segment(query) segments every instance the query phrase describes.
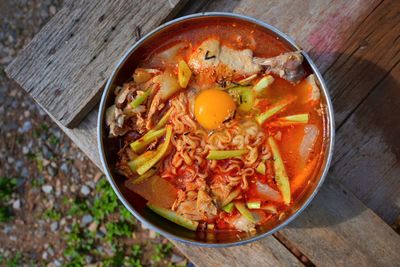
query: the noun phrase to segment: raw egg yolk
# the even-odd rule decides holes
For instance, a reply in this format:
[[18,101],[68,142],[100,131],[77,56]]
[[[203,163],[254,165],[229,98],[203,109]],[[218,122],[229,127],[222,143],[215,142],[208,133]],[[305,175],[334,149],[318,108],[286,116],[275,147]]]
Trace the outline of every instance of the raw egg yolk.
[[217,128],[226,120],[233,114],[236,108],[236,104],[232,98],[228,93],[218,89],[208,89],[200,92],[200,94],[196,97],[195,102],[194,110],[196,118],[200,125],[207,129],[213,129]]

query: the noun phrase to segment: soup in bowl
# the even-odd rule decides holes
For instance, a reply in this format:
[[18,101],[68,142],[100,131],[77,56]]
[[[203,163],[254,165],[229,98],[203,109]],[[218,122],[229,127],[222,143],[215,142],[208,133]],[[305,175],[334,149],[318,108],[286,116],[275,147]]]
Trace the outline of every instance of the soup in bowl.
[[167,23],[147,35],[134,45],[121,60],[109,81],[104,92],[99,115],[99,146],[103,165],[110,182],[122,202],[143,223],[168,237],[201,245],[222,246],[245,243],[272,233],[285,225],[304,209],[321,185],[331,158],[334,132],[331,103],[321,76],[309,57],[287,37],[271,26],[251,18],[225,13],[208,13],[189,16]]

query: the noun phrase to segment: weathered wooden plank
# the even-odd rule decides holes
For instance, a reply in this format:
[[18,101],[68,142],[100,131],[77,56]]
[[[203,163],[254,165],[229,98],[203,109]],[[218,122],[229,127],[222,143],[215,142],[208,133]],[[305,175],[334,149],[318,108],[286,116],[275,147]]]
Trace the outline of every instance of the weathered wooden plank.
[[257,242],[241,246],[226,248],[203,248],[186,245],[176,242],[173,243],[197,266],[222,266],[239,267],[246,266],[250,267],[269,266],[273,267],[278,266],[305,266],[293,256],[280,242],[271,236],[263,239]]
[[276,27],[292,37],[304,50],[308,52],[315,61],[322,73],[336,60],[343,48],[343,45],[350,37],[367,15],[375,9],[379,2],[372,0],[358,0],[354,1],[338,0],[324,0],[298,1],[294,3],[293,1],[271,1],[269,0],[257,1],[246,0],[241,2],[234,10],[234,12],[252,16],[260,19]]
[[331,92],[335,109],[335,119],[339,128],[345,119],[354,109],[387,74],[400,59],[400,1],[384,1],[370,14],[362,24],[352,35],[350,39],[344,45],[344,50],[339,53],[336,63],[324,74],[326,81]]
[[9,76],[14,79],[27,91],[31,94],[38,103],[64,125],[75,126],[93,107],[98,102],[100,90],[116,64],[120,58],[134,43],[139,37],[172,16],[179,10],[186,0],[163,1],[152,0],[124,1],[69,1],[39,33],[6,70]]
[[400,260],[399,248],[400,246],[400,236],[380,219],[377,215],[361,203],[353,194],[337,184],[331,182],[332,178],[329,178],[315,199],[302,215],[291,224],[279,232],[286,237],[309,258],[317,266],[395,266],[399,264]]
[[359,198],[392,225],[400,215],[400,136],[399,118],[400,114],[400,63],[394,68],[374,90],[355,112],[348,119],[340,129],[337,135],[337,148],[336,159],[332,169],[332,174],[352,191]]

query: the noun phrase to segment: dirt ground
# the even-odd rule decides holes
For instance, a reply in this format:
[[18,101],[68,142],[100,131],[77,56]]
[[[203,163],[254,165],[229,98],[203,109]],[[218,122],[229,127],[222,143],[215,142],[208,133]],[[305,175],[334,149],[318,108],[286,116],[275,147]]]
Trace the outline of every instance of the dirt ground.
[[0,7],[0,236],[0,266],[80,266],[84,265],[97,266],[185,266],[190,263],[165,239],[153,232],[142,228],[119,203],[99,169],[75,146],[28,95],[5,75],[4,69],[39,30],[62,6],[62,0],[0,0]]

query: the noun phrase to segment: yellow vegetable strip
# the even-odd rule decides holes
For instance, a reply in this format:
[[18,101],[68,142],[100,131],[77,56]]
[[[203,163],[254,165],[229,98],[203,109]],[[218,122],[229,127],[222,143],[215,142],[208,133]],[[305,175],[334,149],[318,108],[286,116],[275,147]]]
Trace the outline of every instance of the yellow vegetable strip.
[[256,167],[256,171],[261,174],[264,175],[265,175],[266,171],[266,166],[264,162],[260,162],[258,166]]
[[283,127],[293,125],[301,124],[305,124],[309,122],[309,114],[305,113],[306,114],[299,114],[282,117],[279,118],[275,121],[271,122],[270,126],[281,127],[279,126]]
[[265,89],[269,86],[274,82],[274,78],[270,75],[267,75],[258,81],[256,85],[254,85],[253,90],[258,94],[263,93]]
[[184,60],[180,60],[178,64],[178,80],[179,84],[182,88],[186,88],[189,82],[192,75],[192,71],[190,69],[188,65]]
[[242,149],[238,150],[210,150],[209,154],[207,155],[207,159],[210,160],[221,160],[231,158],[239,157],[244,154],[248,152],[246,149]]
[[281,111],[287,106],[293,102],[295,98],[290,98],[292,99],[286,99],[279,102],[271,108],[264,112],[260,114],[255,118],[257,122],[261,125],[262,124],[268,119],[270,118],[274,115]]
[[260,209],[261,207],[261,202],[259,201],[254,201],[252,202],[248,202],[246,203],[248,208],[251,209]]
[[146,101],[152,90],[150,87],[149,89],[148,89],[142,94],[135,97],[135,98],[130,104],[132,108],[136,108],[144,102]]
[[157,170],[158,169],[155,168],[151,169],[142,175],[132,181],[132,184],[137,184],[142,182],[148,178],[154,175],[157,171]]
[[235,206],[241,214],[242,215],[247,219],[252,222],[255,222],[255,220],[251,212],[247,209],[243,203],[239,202],[235,202]]
[[155,155],[155,151],[147,151],[133,160],[128,162],[128,165],[132,171],[136,171],[138,167],[144,163],[149,160]]
[[164,143],[163,143],[158,147],[155,155],[149,160],[142,165],[137,169],[137,173],[141,175],[148,171],[151,168],[164,156],[168,149],[170,143],[172,132],[172,125],[171,127],[170,125],[166,127],[166,135]]
[[171,107],[162,117],[160,120],[152,130],[155,131],[153,130],[158,130],[165,126],[169,119],[172,112],[172,111]]
[[226,205],[222,207],[224,208],[222,208],[225,212],[230,213],[232,212],[234,207],[234,203],[230,202],[232,203],[230,203]]
[[273,137],[269,137],[268,139],[268,143],[271,148],[274,162],[275,180],[279,189],[280,189],[283,199],[284,203],[289,206],[291,199],[291,195],[289,179],[286,172],[285,167],[276,142]]
[[228,198],[224,199],[221,206],[223,206],[223,207],[229,204],[229,203],[240,195],[241,191],[238,187],[237,189],[234,190],[230,192],[230,194],[226,197]]
[[144,135],[140,138],[130,144],[131,149],[135,152],[140,153],[148,145],[158,138],[164,135],[166,131],[166,128],[165,128],[158,130],[154,130],[150,131]]
[[193,231],[196,231],[198,226],[198,222],[190,220],[184,217],[169,209],[159,207],[148,202],[147,207],[149,208],[154,212],[168,220],[173,222],[181,226]]

